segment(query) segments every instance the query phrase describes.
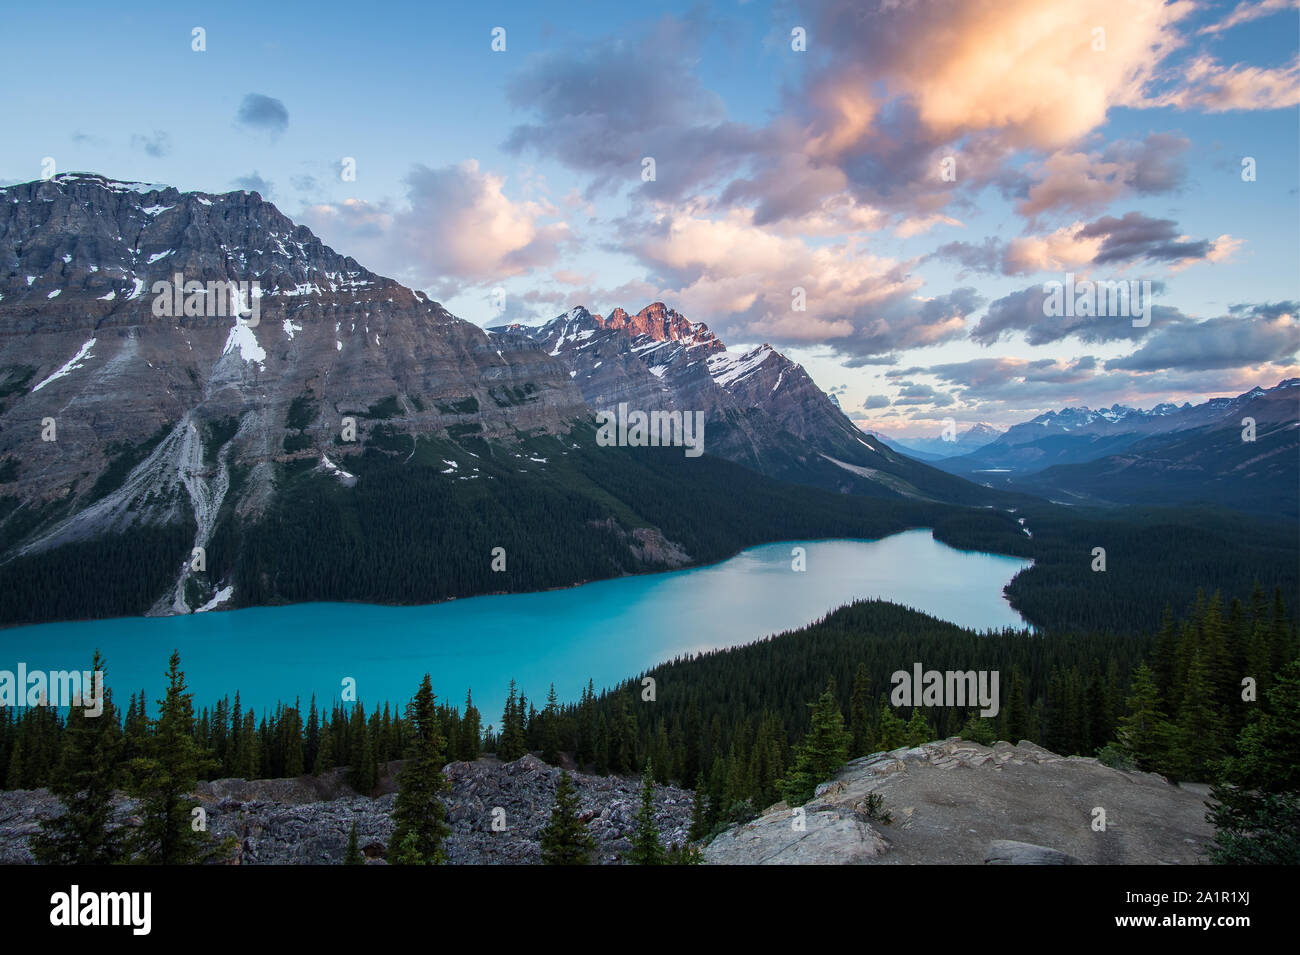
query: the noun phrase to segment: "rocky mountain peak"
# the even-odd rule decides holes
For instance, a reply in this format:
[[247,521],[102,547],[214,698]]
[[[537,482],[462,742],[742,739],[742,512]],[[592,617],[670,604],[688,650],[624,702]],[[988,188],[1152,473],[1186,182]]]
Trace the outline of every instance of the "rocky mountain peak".
[[[360,453],[376,430],[403,433],[409,455],[416,436],[468,435],[513,443],[521,433],[560,433],[590,413],[563,366],[529,342],[488,334],[428,298],[341,255],[254,192],[211,194],[77,173],[0,188],[0,475],[0,491],[52,516],[12,533],[1,519],[6,552],[39,550],[144,524],[197,523],[196,547],[204,545],[230,487],[233,468],[245,473],[236,506],[258,512],[275,496],[274,466],[317,461],[346,484],[347,457]],[[245,306],[258,305],[257,318],[230,310],[214,283],[235,283]],[[32,422],[57,421],[57,441],[42,441]],[[344,418],[356,421],[355,440],[339,443]]]

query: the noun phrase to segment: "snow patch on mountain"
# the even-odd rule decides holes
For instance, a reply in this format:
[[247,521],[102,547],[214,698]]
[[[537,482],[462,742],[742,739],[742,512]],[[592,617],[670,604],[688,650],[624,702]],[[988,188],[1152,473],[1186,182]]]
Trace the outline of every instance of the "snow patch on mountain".
[[83,344],[77,354],[60,368],[32,389],[33,393],[40,390],[50,383],[69,374],[82,367],[84,359],[91,357],[90,351],[96,343],[96,338],[92,338]]

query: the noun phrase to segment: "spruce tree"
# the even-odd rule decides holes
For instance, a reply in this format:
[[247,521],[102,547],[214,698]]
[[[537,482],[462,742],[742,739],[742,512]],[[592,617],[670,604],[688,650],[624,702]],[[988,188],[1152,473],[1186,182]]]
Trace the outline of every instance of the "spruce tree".
[[796,748],[794,756],[795,764],[782,786],[782,792],[786,802],[793,806],[801,805],[811,799],[818,784],[831,776],[847,761],[851,735],[844,727],[843,717],[835,698],[834,680],[832,680],[817,702],[812,705],[811,728]]
[[481,735],[481,719],[479,711],[472,703],[472,693],[467,691],[465,706],[457,741],[458,745],[457,759],[469,762],[476,761],[480,757]]
[[689,833],[689,838],[694,841],[705,838],[710,833],[706,780],[701,770],[696,779]]
[[859,663],[855,673],[850,709],[850,727],[852,734],[850,756],[855,757],[869,754],[875,742],[875,736],[869,700],[870,694],[870,675],[865,663]]
[[178,652],[174,651],[170,658],[165,696],[159,703],[159,716],[153,723],[153,732],[144,742],[145,756],[133,761],[133,794],[138,798],[141,823],[129,840],[136,862],[173,865],[197,862],[203,857],[208,839],[205,832],[195,828],[193,811],[199,804],[192,796],[205,761],[194,738],[194,720],[192,696],[187,690]]
[[1205,781],[1212,778],[1216,762],[1225,755],[1223,732],[1223,719],[1216,707],[1213,697],[1213,686],[1204,655],[1198,650],[1193,653],[1189,663],[1182,701],[1177,720],[1174,749],[1170,769],[1179,780]]
[[636,819],[636,828],[631,838],[632,846],[627,862],[637,865],[664,865],[664,851],[654,819],[654,806],[653,802],[654,788],[653,773],[651,765],[648,761],[642,779],[640,807]]
[[358,793],[364,795],[369,794],[377,784],[378,773],[363,708],[360,703],[355,703],[353,709],[349,729],[348,774],[347,779],[350,786]]
[[915,747],[932,740],[935,735],[924,714],[922,707],[918,706],[913,708],[911,717],[906,725],[907,745],[911,747]]
[[355,821],[351,827],[343,864],[348,865],[364,865],[365,863],[359,848],[358,829]]
[[1004,735],[1006,740],[1014,745],[1027,738],[1029,734],[1028,718],[1024,695],[1024,685],[1018,667],[1013,667],[1011,677],[1007,703],[1004,711],[1005,717]]
[[556,787],[555,800],[549,824],[541,830],[540,841],[543,864],[550,865],[588,865],[596,843],[584,824],[578,817],[578,799],[567,771],[562,771]]
[[445,822],[445,809],[438,796],[449,787],[441,770],[445,762],[444,744],[440,731],[430,676],[426,674],[407,710],[407,719],[411,726],[413,737],[398,779],[398,790],[392,813],[395,825],[391,843],[397,849],[389,856],[392,864],[409,864],[412,849],[424,864],[438,864],[445,860],[440,846],[449,830]]
[[1120,745],[1139,769],[1146,771],[1159,771],[1166,761],[1171,729],[1167,718],[1162,709],[1153,671],[1143,662],[1134,673],[1127,702],[1128,714],[1119,720],[1118,737]]
[[879,745],[883,751],[891,751],[907,744],[907,732],[906,725],[898,716],[892,706],[882,697],[878,710],[879,714],[877,736]]
[[1209,820],[1217,830],[1211,856],[1218,864],[1300,865],[1300,663],[1300,659],[1285,666],[1266,695],[1267,710],[1240,732],[1237,742],[1237,755],[1224,760],[1222,780],[1212,788]]
[[[63,805],[64,811],[59,817],[41,819],[39,832],[30,839],[30,846],[38,862],[46,864],[102,865],[120,862],[124,856],[123,833],[110,827],[113,812],[112,799],[114,791],[121,781],[123,740],[107,684],[102,687],[102,705],[98,716],[85,714],[87,700],[72,701],[66,722],[61,759],[48,787]],[[92,660],[91,672],[104,679],[104,662],[97,649]]]
[[559,758],[559,706],[553,682],[549,690],[546,706],[542,714],[541,741],[541,758],[546,762],[553,765],[557,763]]
[[512,678],[510,682],[509,693],[502,719],[502,727],[497,746],[497,757],[504,762],[511,762],[520,758],[527,752],[526,747],[523,704],[516,687],[516,683]]

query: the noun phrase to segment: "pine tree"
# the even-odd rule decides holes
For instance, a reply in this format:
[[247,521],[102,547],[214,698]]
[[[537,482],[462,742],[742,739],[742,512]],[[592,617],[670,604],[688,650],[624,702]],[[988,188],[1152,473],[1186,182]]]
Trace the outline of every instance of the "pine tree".
[[139,800],[140,825],[132,835],[130,842],[137,861],[154,864],[185,864],[200,861],[208,840],[205,832],[195,829],[192,812],[199,804],[191,797],[205,761],[195,741],[192,696],[187,690],[177,651],[170,657],[166,692],[159,704],[159,718],[154,722],[152,735],[145,740],[145,756],[134,761],[132,768],[135,776],[132,791]]
[[418,834],[412,830],[405,834],[400,842],[394,839],[390,851],[390,865],[425,865],[432,864],[424,857],[419,848],[420,842]]
[[364,860],[359,849],[359,844],[357,823],[353,822],[350,832],[343,864],[348,865],[365,865]]
[[1014,745],[1029,736],[1028,716],[1024,696],[1024,685],[1018,667],[1013,667],[1005,712],[1005,739]]
[[594,685],[591,679],[583,692],[578,711],[577,742],[575,758],[580,766],[594,762],[596,757],[596,736],[597,730]]
[[648,762],[642,779],[641,800],[640,806],[636,819],[636,828],[631,838],[632,848],[627,861],[636,865],[664,865],[664,850],[655,824],[653,799],[654,787],[652,767]]
[[1178,714],[1171,770],[1180,780],[1205,780],[1212,777],[1215,762],[1225,755],[1222,718],[1215,706],[1212,683],[1204,657],[1199,650],[1193,653],[1188,668],[1182,703]]
[[718,754],[714,759],[710,772],[707,790],[708,800],[707,831],[713,831],[723,820],[726,780],[727,775],[725,760]]
[[907,744],[907,733],[906,724],[899,718],[894,709],[882,696],[878,710],[878,728],[877,732],[878,744],[883,751],[891,751]]
[[335,766],[335,762],[332,730],[327,726],[322,729],[313,767],[313,775],[318,776]]
[[320,745],[320,721],[314,692],[310,702],[309,715],[306,728],[306,739],[303,754],[303,764],[304,768],[310,767],[314,775],[318,775],[315,770],[316,760]]
[[696,779],[689,833],[689,837],[692,841],[703,839],[710,832],[706,781],[703,773],[701,770]]
[[465,707],[457,742],[458,746],[457,759],[469,762],[476,761],[480,757],[481,734],[481,719],[479,711],[472,703],[472,693],[467,691]]
[[854,757],[865,755],[871,752],[875,742],[875,735],[869,701],[870,693],[870,675],[865,663],[859,663],[855,674],[850,707],[850,725],[852,736],[850,755]]
[[1237,739],[1237,755],[1224,761],[1222,779],[1211,791],[1211,810],[1208,817],[1216,830],[1212,859],[1220,864],[1300,865],[1300,750],[1300,659],[1285,666],[1266,696],[1268,710],[1242,730]]
[[[39,833],[30,839],[31,850],[39,863],[46,864],[102,865],[120,862],[124,856],[123,833],[110,827],[113,813],[112,797],[121,777],[122,736],[109,690],[104,684],[99,715],[87,715],[82,701],[74,701],[69,708],[60,763],[48,786],[65,807],[62,815],[41,820]],[[91,672],[103,680],[104,662],[97,649],[92,660]]]
[[392,814],[395,824],[391,842],[398,850],[389,860],[395,864],[402,864],[411,857],[407,842],[413,837],[414,851],[425,864],[439,864],[444,860],[441,845],[449,830],[445,822],[445,809],[438,796],[449,787],[441,770],[445,762],[444,743],[440,731],[430,676],[426,673],[414,698],[408,706],[407,717],[414,735],[398,780],[398,790]]
[[511,679],[508,698],[503,712],[501,733],[497,745],[497,757],[504,762],[512,762],[526,754],[523,702],[518,696],[516,682]]
[[541,741],[541,758],[546,762],[553,765],[557,763],[559,758],[559,706],[553,682],[549,689],[546,706],[542,714]]
[[933,739],[935,735],[924,714],[922,707],[916,706],[913,710],[910,718],[906,725],[907,745],[913,747],[929,742]]
[[846,762],[852,735],[844,728],[843,716],[836,701],[833,679],[816,704],[810,704],[812,712],[810,729],[794,752],[795,764],[782,786],[783,797],[791,806],[801,805],[811,799],[818,783],[827,779]]
[[590,858],[596,843],[584,824],[578,817],[578,799],[567,771],[562,771],[556,787],[555,800],[549,824],[541,830],[540,841],[543,864],[551,865],[585,865],[590,863]]
[[363,708],[360,703],[355,703],[349,727],[348,776],[348,783],[358,793],[364,795],[370,793],[378,783],[378,773]]
[[1128,714],[1119,721],[1118,737],[1120,745],[1131,757],[1138,768],[1147,771],[1159,771],[1166,761],[1171,729],[1166,716],[1161,710],[1160,698],[1152,670],[1143,662],[1134,673],[1130,686],[1130,694],[1127,700]]

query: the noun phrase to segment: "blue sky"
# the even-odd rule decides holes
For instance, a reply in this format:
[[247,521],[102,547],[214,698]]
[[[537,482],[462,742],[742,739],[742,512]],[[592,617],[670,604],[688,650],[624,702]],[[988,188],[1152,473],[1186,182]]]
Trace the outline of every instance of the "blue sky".
[[[457,314],[481,324],[545,320],[578,303],[603,313],[661,300],[714,329],[732,349],[767,341],[797,358],[864,428],[930,434],[943,417],[1008,424],[1062,404],[1149,404],[1237,392],[1299,374],[1300,174],[1300,18],[1294,0],[1200,3],[1135,0],[923,0],[880,8],[851,0],[800,3],[657,4],[538,3],[313,5],[136,3],[109,16],[87,3],[9,9],[1,42],[0,182],[38,179],[46,156],[62,171],[85,171],[212,192],[253,187],[341,252],[435,296]],[[1070,324],[1040,314],[1041,287],[1070,273],[1100,280],[1150,280],[1159,289],[1151,327],[1137,330],[1117,316]],[[492,310],[491,289],[506,290],[505,314]],[[355,181],[339,177],[343,157],[356,159]],[[793,287],[805,289],[807,311],[791,309]],[[656,181],[642,182],[643,157],[655,159]],[[206,51],[192,50],[192,28],[205,29]],[[938,163],[955,160],[955,182],[943,181]],[[1254,159],[1255,181],[1242,181],[1242,157]],[[505,51],[492,50],[493,28],[505,28]],[[794,28],[805,30],[806,50],[791,49]]]

